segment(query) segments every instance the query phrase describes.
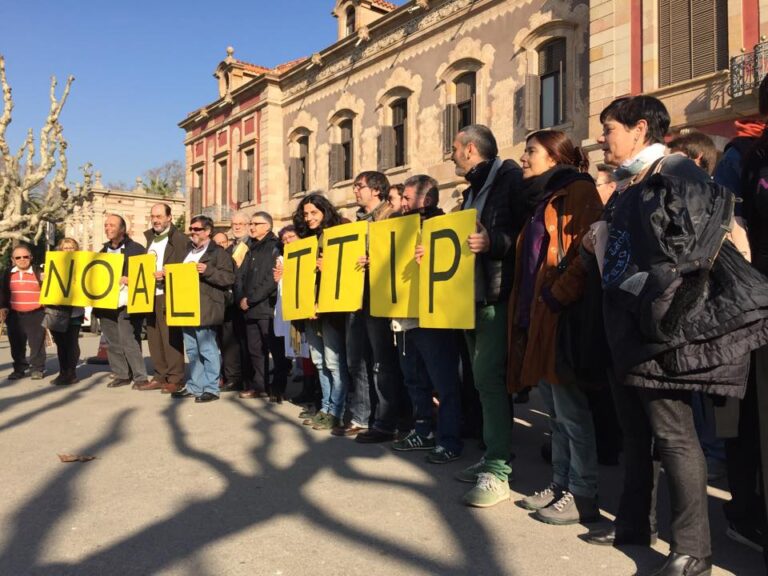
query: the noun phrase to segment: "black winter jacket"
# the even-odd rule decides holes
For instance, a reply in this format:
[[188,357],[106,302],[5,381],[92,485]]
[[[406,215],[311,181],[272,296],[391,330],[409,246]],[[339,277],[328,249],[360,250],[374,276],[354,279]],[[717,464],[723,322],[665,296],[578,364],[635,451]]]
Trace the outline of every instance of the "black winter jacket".
[[235,304],[239,308],[242,299],[246,297],[248,304],[248,310],[244,313],[247,320],[268,319],[273,317],[277,294],[277,284],[274,280],[273,272],[277,259],[280,254],[279,239],[271,232],[260,241],[250,240],[250,249],[236,275],[236,280],[234,288]]
[[[476,281],[475,301],[489,304],[507,301],[512,289],[515,261],[515,248],[516,238],[523,226],[527,215],[523,213],[524,200],[521,196],[522,170],[513,160],[504,160],[497,174],[479,219],[490,237],[490,248],[488,252],[476,255],[480,264],[475,271],[483,276]],[[464,191],[463,209],[467,208],[468,199],[472,190],[480,191],[490,173],[492,161],[487,161],[478,165],[469,172],[466,177],[471,186]]]
[[743,397],[750,351],[768,342],[768,284],[725,238],[733,216],[734,198],[730,191],[703,178],[695,180],[662,173],[651,176],[620,194],[614,203],[603,273],[605,326],[617,375],[625,377],[625,384],[647,388],[693,390],[728,396]]

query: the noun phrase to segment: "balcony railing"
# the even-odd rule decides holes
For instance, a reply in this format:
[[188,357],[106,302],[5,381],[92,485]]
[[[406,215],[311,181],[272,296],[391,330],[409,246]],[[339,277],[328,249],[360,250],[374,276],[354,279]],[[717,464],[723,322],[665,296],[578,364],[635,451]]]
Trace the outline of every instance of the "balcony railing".
[[757,88],[765,75],[768,73],[768,42],[762,42],[757,44],[752,52],[742,54],[731,58],[730,63],[730,85],[729,92],[731,97],[735,98],[749,94]]

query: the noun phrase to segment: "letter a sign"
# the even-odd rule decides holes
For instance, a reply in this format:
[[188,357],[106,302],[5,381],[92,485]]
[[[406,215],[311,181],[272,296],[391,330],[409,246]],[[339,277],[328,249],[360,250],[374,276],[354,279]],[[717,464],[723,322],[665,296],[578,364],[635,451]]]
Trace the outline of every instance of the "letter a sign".
[[422,231],[422,242],[425,252],[420,266],[419,299],[419,327],[433,328],[475,329],[474,274],[475,256],[468,248],[467,237],[476,230],[476,210],[467,210],[451,214],[432,218],[424,223]]
[[128,301],[127,310],[129,314],[140,313],[148,313],[153,311],[155,298],[155,287],[156,281],[154,275],[156,267],[156,254],[146,254],[142,255],[132,256],[128,258],[128,276],[129,280],[128,289]]

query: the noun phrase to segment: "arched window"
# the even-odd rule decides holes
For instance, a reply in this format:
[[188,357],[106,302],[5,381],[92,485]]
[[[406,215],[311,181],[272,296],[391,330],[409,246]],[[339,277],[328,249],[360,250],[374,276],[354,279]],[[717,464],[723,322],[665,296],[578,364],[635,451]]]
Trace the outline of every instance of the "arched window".
[[566,42],[565,38],[557,38],[546,43],[539,48],[538,53],[539,68],[538,72],[539,78],[539,106],[540,118],[539,124],[541,128],[548,128],[563,123],[565,119],[564,97],[566,93],[565,86]]
[[456,93],[456,104],[458,111],[458,119],[457,132],[467,126],[475,123],[476,76],[474,72],[468,72],[458,77],[455,81]]
[[345,10],[346,22],[346,35],[348,36],[354,34],[356,30],[356,12],[354,6],[350,6]]
[[354,150],[353,133],[353,123],[352,119],[347,119],[339,123],[341,138],[341,156],[340,165],[341,169],[340,178],[341,181],[352,179],[353,175],[353,154]]

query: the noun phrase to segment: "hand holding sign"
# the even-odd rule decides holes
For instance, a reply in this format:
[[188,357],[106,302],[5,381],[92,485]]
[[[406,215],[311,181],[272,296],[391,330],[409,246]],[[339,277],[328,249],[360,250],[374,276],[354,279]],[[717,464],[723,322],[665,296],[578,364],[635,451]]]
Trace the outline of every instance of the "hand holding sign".
[[471,252],[475,254],[484,253],[490,249],[490,239],[486,229],[479,220],[476,223],[477,231],[468,236],[467,243]]

